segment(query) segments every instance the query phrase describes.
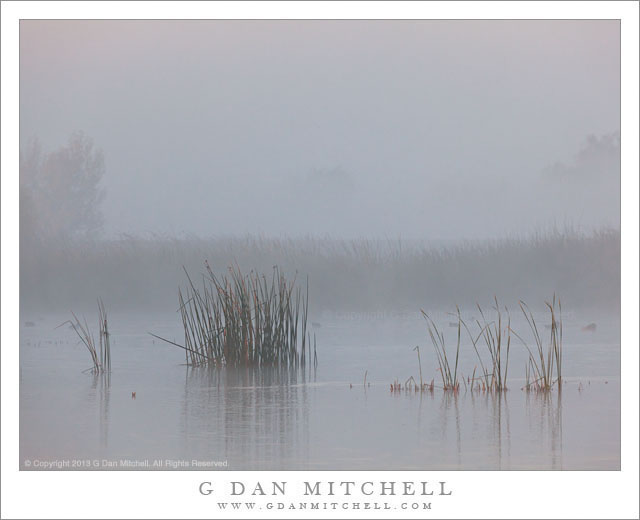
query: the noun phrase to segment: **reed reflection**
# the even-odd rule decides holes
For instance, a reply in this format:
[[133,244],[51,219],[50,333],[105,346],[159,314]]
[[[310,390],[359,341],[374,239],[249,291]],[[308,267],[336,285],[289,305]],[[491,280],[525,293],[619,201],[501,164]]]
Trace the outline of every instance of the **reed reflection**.
[[92,400],[97,402],[99,410],[98,425],[99,423],[99,442],[100,448],[106,451],[109,446],[110,403],[110,393],[111,381],[110,372],[102,372],[93,375],[92,379],[90,396]]
[[439,408],[440,421],[441,427],[442,443],[446,444],[450,442],[449,422],[452,419],[455,442],[456,466],[460,467],[462,463],[462,444],[459,401],[459,392],[455,391],[443,391]]
[[182,431],[186,452],[205,453],[217,458],[228,460],[228,469],[289,469],[303,465],[309,457],[309,389],[306,383],[309,376],[305,371],[289,367],[240,367],[236,368],[188,367],[186,373],[182,414]]
[[563,465],[562,402],[562,390],[560,386],[557,392],[526,392],[526,410],[529,430],[534,436],[537,445],[541,447],[541,453],[549,453],[549,462],[551,469],[563,469]]
[[[563,427],[562,392],[535,392],[511,394],[507,392],[484,392],[470,391],[461,393],[443,391],[436,409],[437,446],[450,448],[451,465],[448,461],[444,467],[462,469],[474,468],[485,470],[533,469],[539,467],[551,469],[563,469]],[[512,456],[514,449],[517,454],[527,449],[530,455],[524,460],[513,461]],[[419,410],[418,425],[423,420]],[[425,430],[425,434],[431,435],[436,432]],[[485,447],[479,452],[478,446]]]

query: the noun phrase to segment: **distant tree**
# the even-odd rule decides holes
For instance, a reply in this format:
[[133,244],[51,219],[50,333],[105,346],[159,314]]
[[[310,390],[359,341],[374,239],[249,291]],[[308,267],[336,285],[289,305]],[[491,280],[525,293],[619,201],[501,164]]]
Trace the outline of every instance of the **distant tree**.
[[94,148],[92,140],[81,133],[74,133],[69,139],[67,145],[44,155],[37,140],[32,140],[20,154],[20,215],[21,235],[22,239],[52,239],[85,238],[93,236],[101,231],[103,222],[100,205],[104,197],[104,190],[99,186],[105,171],[103,152]]
[[579,151],[575,156],[573,162],[569,164],[557,163],[547,170],[555,178],[579,179],[583,182],[591,180],[601,180],[608,183],[619,178],[620,172],[620,155],[621,149],[620,132],[615,132],[601,136],[589,135],[584,141]]

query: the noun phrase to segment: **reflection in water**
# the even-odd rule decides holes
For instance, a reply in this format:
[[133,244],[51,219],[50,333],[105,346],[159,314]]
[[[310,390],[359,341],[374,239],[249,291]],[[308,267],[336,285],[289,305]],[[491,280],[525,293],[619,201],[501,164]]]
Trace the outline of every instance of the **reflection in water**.
[[[608,470],[620,468],[620,381],[607,376],[579,386],[578,376],[565,382],[562,392],[538,393],[513,390],[501,393],[481,392],[390,392],[386,373],[411,373],[413,357],[405,364],[395,347],[327,345],[316,379],[314,371],[271,369],[184,367],[181,355],[161,352],[145,337],[132,335],[116,344],[112,374],[93,376],[81,372],[87,367],[83,351],[72,341],[48,347],[37,346],[44,334],[30,330],[20,347],[20,460],[104,459],[152,459],[227,461],[226,470],[490,470],[537,469]],[[610,344],[575,347],[574,355],[586,360],[603,352],[611,353]],[[603,353],[598,369],[613,372],[617,367],[602,364],[609,359]],[[380,376],[363,380],[363,360],[367,360],[369,372]],[[591,418],[597,413],[601,420],[595,426]],[[55,329],[61,336],[69,332]]]
[[495,457],[498,469],[502,469],[509,468],[511,464],[510,456],[511,450],[510,418],[508,400],[507,399],[508,392],[489,392],[482,396],[486,399],[490,413],[493,438],[495,439]]
[[563,469],[562,399],[562,390],[560,386],[557,392],[526,392],[526,407],[530,430],[535,434],[539,443],[544,451],[548,451],[550,455],[550,463],[551,469]]
[[[523,467],[535,468],[542,465],[549,469],[563,469],[562,391],[539,393],[524,393],[524,410],[522,406],[521,395],[511,396],[516,398],[515,410],[511,409],[508,392],[466,392],[460,393],[442,392],[438,408],[438,418],[436,422],[440,425],[440,442],[445,445],[455,446],[455,464],[450,460],[446,466],[464,469],[473,465],[470,461],[482,461],[484,469],[513,469]],[[523,418],[518,420],[520,427],[513,430],[511,416],[514,411]],[[519,458],[512,461],[512,452],[515,444]],[[529,458],[523,463],[522,452],[529,453]],[[482,454],[476,453],[479,445],[483,446]]]
[[90,396],[93,396],[93,400],[97,401],[99,410],[99,436],[100,448],[106,451],[108,449],[110,416],[109,413],[110,391],[111,380],[109,371],[98,374],[94,374],[92,380]]
[[258,468],[273,467],[273,461],[278,461],[278,467],[285,469],[297,461],[309,459],[309,407],[307,376],[303,371],[287,368],[242,368],[188,367],[186,374],[182,412],[182,422],[186,453],[204,453],[213,458],[228,459],[229,469]]
[[460,413],[458,400],[459,396],[458,392],[443,392],[439,408],[441,417],[440,421],[442,425],[442,432],[443,442],[448,438],[448,429],[449,415],[453,412],[454,427],[456,462],[457,467],[461,465],[462,447],[460,420]]

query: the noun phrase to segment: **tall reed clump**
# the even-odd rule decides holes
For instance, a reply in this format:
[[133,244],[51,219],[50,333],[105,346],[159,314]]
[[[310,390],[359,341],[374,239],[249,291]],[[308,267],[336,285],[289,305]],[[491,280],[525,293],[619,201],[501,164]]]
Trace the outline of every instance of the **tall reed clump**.
[[[494,320],[489,321],[480,305],[477,306],[481,319],[474,320],[479,331],[475,337],[461,317],[458,309],[458,321],[466,330],[469,336],[481,367],[482,372],[479,378],[481,389],[488,391],[502,391],[507,389],[507,382],[511,336],[511,317],[505,306],[506,324],[503,328],[503,315],[496,296],[494,299],[495,304],[494,308],[496,315]],[[491,365],[485,364],[478,348],[478,344],[481,339],[486,347]],[[470,383],[472,390],[476,382],[475,371]]]
[[529,358],[526,367],[526,383],[524,389],[528,391],[549,391],[556,383],[560,389],[562,385],[562,332],[561,303],[554,294],[552,302],[544,302],[550,312],[551,322],[549,342],[545,352],[544,344],[532,312],[524,302],[520,301],[520,307],[533,334],[536,349],[532,350],[522,337],[514,333],[522,342],[529,352]]
[[243,275],[238,267],[230,267],[228,275],[220,277],[215,275],[206,261],[206,270],[201,287],[196,287],[185,268],[188,284],[186,290],[179,290],[179,310],[181,314],[185,337],[185,344],[181,345],[156,336],[185,350],[187,364],[194,365],[237,366],[274,366],[295,367],[317,361],[315,342],[311,353],[311,339],[307,332],[308,304],[308,283],[304,296],[300,287],[296,287],[295,279],[289,282],[279,268],[274,266],[271,278],[251,271],[248,275]]
[[[444,390],[458,391],[460,386],[458,378],[458,365],[460,345],[462,320],[459,319],[457,327],[457,342],[455,356],[455,360],[452,371],[447,354],[444,335],[437,327],[432,319],[421,308],[421,312],[427,322],[428,327],[428,331],[436,353]],[[458,316],[460,315],[458,308]]]
[[110,337],[108,326],[107,314],[102,300],[98,298],[98,324],[99,336],[97,349],[95,340],[86,320],[82,323],[72,311],[73,317],[75,321],[69,320],[62,324],[69,323],[82,342],[87,348],[90,354],[93,365],[89,370],[96,374],[110,372],[111,368]]

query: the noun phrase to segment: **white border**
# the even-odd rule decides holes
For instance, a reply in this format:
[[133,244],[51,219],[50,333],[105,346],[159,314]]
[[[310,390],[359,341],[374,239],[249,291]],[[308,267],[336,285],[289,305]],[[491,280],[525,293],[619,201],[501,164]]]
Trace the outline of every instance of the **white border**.
[[[217,2],[2,2],[2,48],[2,192],[2,458],[2,518],[130,518],[141,517],[174,518],[207,518],[229,516],[213,507],[217,499],[197,494],[197,485],[204,480],[212,481],[215,489],[224,489],[230,480],[287,480],[291,489],[304,480],[447,480],[454,493],[453,497],[434,497],[432,512],[416,514],[412,517],[468,518],[638,518],[638,190],[638,2]],[[315,472],[210,473],[206,472],[142,473],[18,472],[18,451],[18,218],[18,19],[24,18],[404,18],[605,18],[622,20],[622,306],[622,472]],[[388,511],[319,511],[309,517],[389,518]],[[261,510],[260,518],[300,517],[301,511]],[[247,517],[246,510],[236,516]]]

